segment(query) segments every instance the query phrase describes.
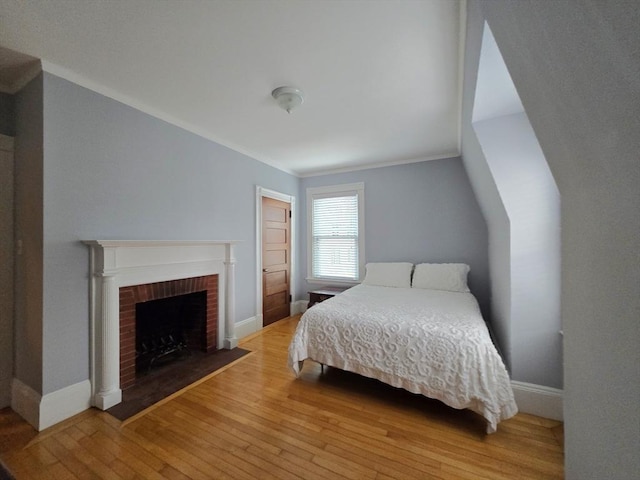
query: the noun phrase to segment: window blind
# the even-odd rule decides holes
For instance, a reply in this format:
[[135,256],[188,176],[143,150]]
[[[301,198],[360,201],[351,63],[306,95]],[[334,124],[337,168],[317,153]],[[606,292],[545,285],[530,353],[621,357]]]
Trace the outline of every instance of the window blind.
[[356,192],[347,195],[318,197],[313,197],[312,220],[312,268],[314,277],[337,278],[356,280],[358,276],[358,196]]

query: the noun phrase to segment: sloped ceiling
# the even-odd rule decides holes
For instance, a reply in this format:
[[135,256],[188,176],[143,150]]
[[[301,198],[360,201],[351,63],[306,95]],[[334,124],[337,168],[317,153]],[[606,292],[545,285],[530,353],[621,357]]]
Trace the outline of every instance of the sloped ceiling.
[[[459,70],[460,2],[450,0],[386,1],[255,0],[247,1],[64,0],[26,1],[0,0],[0,46],[41,59],[45,70],[129,104],[269,164],[298,175],[453,156],[459,154]],[[278,108],[270,94],[273,88],[289,84],[305,91],[305,104],[290,114]]]

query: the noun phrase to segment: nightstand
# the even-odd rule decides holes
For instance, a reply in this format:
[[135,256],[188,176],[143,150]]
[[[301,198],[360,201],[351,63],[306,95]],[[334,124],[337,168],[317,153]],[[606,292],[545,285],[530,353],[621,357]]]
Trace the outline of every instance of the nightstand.
[[343,292],[351,287],[338,287],[326,286],[309,292],[309,302],[307,308],[310,308],[317,303],[319,303]]

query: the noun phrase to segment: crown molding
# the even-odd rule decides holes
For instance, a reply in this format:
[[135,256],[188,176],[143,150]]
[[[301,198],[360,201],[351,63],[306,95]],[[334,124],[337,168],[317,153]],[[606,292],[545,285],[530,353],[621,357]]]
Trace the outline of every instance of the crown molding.
[[354,166],[327,170],[321,170],[314,172],[297,174],[297,177],[304,178],[334,174],[347,173],[357,171],[364,170],[409,164],[418,163],[435,160],[447,159],[460,157],[460,151],[451,151],[441,154],[417,158],[398,160],[392,160],[385,162],[372,164],[370,163]]

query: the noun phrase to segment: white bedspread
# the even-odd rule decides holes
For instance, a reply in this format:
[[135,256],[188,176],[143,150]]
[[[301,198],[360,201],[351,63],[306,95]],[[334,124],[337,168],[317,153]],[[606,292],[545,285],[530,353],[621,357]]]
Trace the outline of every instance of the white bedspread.
[[494,433],[499,422],[516,414],[517,410],[507,371],[492,341],[475,299],[472,294],[410,288],[395,288],[359,285],[335,297],[315,305],[302,316],[289,348],[289,364],[298,376],[305,358],[379,380],[396,387],[437,399],[454,408],[468,408],[487,418],[487,433]]

